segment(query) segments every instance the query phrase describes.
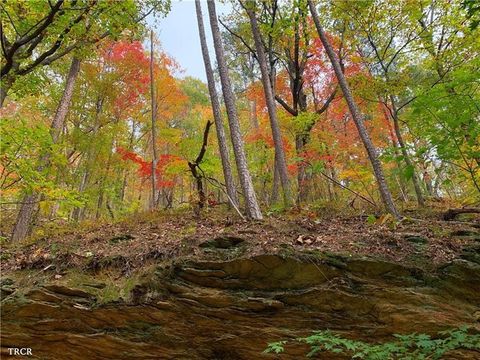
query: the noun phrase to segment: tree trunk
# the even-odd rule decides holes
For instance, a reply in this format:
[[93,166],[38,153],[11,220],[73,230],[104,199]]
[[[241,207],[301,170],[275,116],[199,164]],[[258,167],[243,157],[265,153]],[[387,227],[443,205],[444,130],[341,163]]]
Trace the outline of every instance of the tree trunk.
[[4,102],[7,96],[8,92],[11,87],[13,83],[13,81],[8,77],[4,77],[6,78],[2,79],[0,89],[0,108],[3,108]]
[[[56,143],[62,131],[67,113],[69,109],[76,79],[78,75],[80,67],[80,60],[74,57],[72,61],[66,81],[64,92],[61,99],[55,115],[50,127],[50,133],[52,137],[52,141]],[[23,239],[30,233],[32,224],[37,213],[38,202],[40,199],[40,195],[35,193],[24,196],[17,218],[15,226],[11,237],[12,241],[18,241]],[[37,170],[39,172],[49,165],[49,155],[43,155],[39,160],[39,164]]]
[[278,172],[276,164],[274,164],[274,168],[273,172],[274,176],[273,179],[272,192],[270,201],[270,205],[276,204],[278,200],[279,186],[280,181],[279,178],[280,177]]
[[247,3],[246,10],[250,20],[251,29],[253,35],[262,77],[262,82],[267,105],[275,150],[275,162],[280,178],[282,186],[284,203],[287,205],[291,203],[291,194],[283,142],[277,116],[274,95],[272,91],[272,85],[270,80],[266,57],[260,34],[254,9],[255,3]]
[[[90,172],[88,168],[90,162],[88,159],[86,163],[87,168],[86,168],[81,180],[81,182],[78,190],[79,194],[83,194],[86,188],[90,176]],[[84,210],[85,212],[85,207],[83,206],[81,207],[75,207],[73,210],[72,215],[72,219],[75,221],[79,221],[83,218]]]
[[202,161],[205,154],[208,142],[208,138],[209,132],[212,122],[208,121],[207,122],[204,132],[202,146],[200,150],[199,154],[193,163],[189,161],[188,163],[191,173],[195,180],[198,196],[198,200],[197,204],[198,206],[195,210],[196,215],[199,216],[201,211],[205,206],[207,200],[206,191],[203,184],[203,177],[202,173],[196,170],[200,170],[199,166]]
[[[306,166],[305,161],[300,160],[297,164],[297,181],[298,185],[297,198],[297,204],[299,205],[305,201],[307,195],[306,178]],[[295,135],[295,148],[298,159],[304,156],[304,148],[307,143],[306,135],[303,133]]]
[[152,135],[152,156],[153,154],[152,163],[152,184],[151,182],[152,190],[152,200],[150,208],[153,209],[156,207],[156,195],[157,191],[156,186],[157,179],[156,178],[157,156],[156,141],[157,138],[156,133],[156,123],[157,107],[155,95],[154,73],[153,36],[153,30],[151,30],[150,37],[150,84],[151,106],[151,113]]
[[392,106],[392,116],[394,124],[394,128],[398,143],[400,149],[404,159],[405,163],[412,171],[412,180],[414,187],[417,199],[418,205],[424,207],[425,203],[420,184],[420,181],[418,177],[417,172],[411,160],[406,148],[400,128],[397,108],[396,106],[394,97],[391,94],[390,98]]
[[[111,167],[112,152],[110,150],[105,170],[103,174],[100,179],[100,182],[98,186],[99,190],[99,194],[97,204],[95,219],[99,219],[101,214],[101,210],[103,206],[105,195],[105,184],[107,180],[109,177],[110,165]],[[114,140],[112,139],[110,148],[112,149],[114,145]]]
[[249,112],[250,118],[250,122],[253,130],[258,131],[259,127],[259,125],[256,111],[257,103],[256,105],[256,100],[251,100],[250,102],[249,100],[250,114]]
[[375,148],[372,142],[365,126],[363,116],[354,99],[349,86],[342,71],[340,63],[320,23],[318,15],[313,0],[307,0],[318,34],[332,65],[341,89],[350,111],[373,168],[376,179],[382,200],[388,212],[397,218],[401,218],[401,216],[396,208],[394,203],[383,173],[383,169]]
[[[83,194],[87,187],[90,180],[91,170],[95,163],[97,152],[96,148],[90,148],[86,157],[85,164],[85,170],[80,183],[78,190],[78,194]],[[104,96],[98,96],[96,103],[96,109],[93,129],[91,135],[92,136],[96,136],[100,128],[100,121],[99,117],[103,109],[104,100]],[[74,221],[78,221],[83,220],[86,210],[86,206],[73,208],[72,217]]]
[[244,149],[244,145],[238,119],[237,111],[229,77],[218,23],[214,1],[207,1],[215,52],[218,64],[224,99],[230,127],[230,131],[237,168],[245,200],[247,216],[252,219],[262,219],[263,217],[257,199],[248,167]]
[[227,193],[232,206],[238,208],[239,204],[234,181],[231,164],[229,158],[229,153],[221,111],[218,95],[215,86],[215,82],[206,40],[203,18],[200,0],[196,0],[196,10],[199,33],[203,59],[206,73],[209,93],[211,101],[219,148],[226,188]]

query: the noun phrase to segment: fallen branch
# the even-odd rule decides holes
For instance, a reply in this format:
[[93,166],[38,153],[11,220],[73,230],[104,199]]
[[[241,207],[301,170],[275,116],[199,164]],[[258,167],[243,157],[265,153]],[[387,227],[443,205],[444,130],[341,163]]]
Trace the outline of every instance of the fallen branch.
[[323,172],[321,172],[319,173],[338,186],[354,194],[358,197],[362,199],[375,207],[377,207],[377,204],[371,200],[362,195],[355,191],[347,187],[336,180],[329,176]]
[[[230,197],[227,192],[224,188],[226,186],[220,186],[224,184],[222,184],[217,180],[213,178],[205,176],[205,174],[203,170],[198,166],[198,169],[202,172],[203,176],[209,183],[215,187],[220,189],[227,197],[229,200],[230,205],[236,210],[240,217],[244,220],[246,220],[245,218],[239,209],[235,204],[233,200]],[[216,183],[212,182],[213,179]]]
[[450,209],[446,211],[443,215],[443,219],[447,221],[455,219],[458,215],[466,213],[475,213],[479,214],[480,212],[480,208],[459,208],[457,209]]

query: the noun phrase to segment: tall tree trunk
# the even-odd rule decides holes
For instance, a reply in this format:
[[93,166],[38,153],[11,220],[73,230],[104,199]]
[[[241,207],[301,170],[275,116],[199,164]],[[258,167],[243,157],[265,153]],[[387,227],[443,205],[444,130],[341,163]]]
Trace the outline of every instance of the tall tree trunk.
[[156,123],[157,107],[155,94],[154,73],[153,35],[153,30],[151,30],[150,37],[150,84],[151,106],[151,113],[152,135],[152,156],[153,154],[152,163],[152,180],[151,184],[152,188],[152,200],[150,208],[155,209],[157,201],[156,198],[157,191],[156,186],[157,180],[156,175],[157,159],[156,138],[157,140],[156,131]]
[[203,59],[206,73],[209,93],[211,101],[219,148],[226,188],[227,193],[232,206],[238,208],[239,204],[234,181],[231,164],[230,164],[228,147],[225,132],[218,95],[215,86],[215,82],[206,40],[203,18],[200,0],[195,0],[198,26]]
[[[78,194],[83,194],[87,187],[91,176],[92,168],[95,164],[95,160],[97,153],[96,148],[90,148],[87,155],[85,162],[85,168],[83,176],[78,189]],[[90,136],[96,136],[100,128],[100,120],[99,118],[103,108],[104,96],[102,95],[97,98],[95,116],[93,130]],[[72,216],[73,220],[78,221],[83,220],[86,210],[85,206],[80,207],[76,207],[72,212]]]
[[417,200],[419,206],[424,206],[425,204],[424,198],[422,192],[416,168],[411,160],[406,148],[401,131],[399,121],[398,113],[394,97],[391,94],[390,98],[392,106],[392,117],[394,125],[394,129],[397,139],[399,147],[406,165],[412,172],[412,180],[416,194]]
[[[389,129],[389,134],[390,140],[392,144],[398,170],[401,172],[400,153],[399,151],[400,147],[397,140],[397,137],[390,121],[388,120],[390,116],[387,111],[386,106],[382,106],[382,110],[388,125]],[[406,191],[406,185],[404,180],[402,176],[398,176],[394,175],[395,179],[399,186],[401,197],[403,202],[406,202],[408,199]],[[380,98],[379,101],[381,103],[383,102]]]
[[382,200],[386,208],[391,214],[397,218],[401,218],[401,216],[396,208],[384,176],[383,169],[375,148],[372,142],[365,126],[363,116],[354,99],[349,86],[342,71],[340,63],[320,23],[317,11],[312,0],[307,0],[318,34],[323,45],[331,62],[338,81],[349,109],[372,165]]
[[252,219],[262,219],[263,217],[257,199],[250,173],[248,167],[244,149],[244,144],[240,128],[236,107],[224,54],[224,51],[219,28],[214,1],[207,1],[211,28],[213,37],[214,47],[218,64],[224,99],[230,127],[230,131],[234,152],[238,173],[245,201],[247,216]]
[[[88,168],[90,161],[88,160],[87,159],[86,164],[87,168],[86,168],[81,180],[78,190],[79,194],[83,194],[85,192],[90,176],[90,172]],[[74,221],[78,221],[82,219],[85,211],[85,206],[81,206],[83,207],[75,207],[72,212],[72,218]]]
[[[305,161],[300,160],[297,164],[297,182],[298,186],[297,195],[297,204],[299,205],[306,200],[307,192],[306,182],[307,178],[306,173],[306,165]],[[308,139],[303,132],[295,136],[295,148],[298,159],[304,156],[304,148],[308,141]]]
[[[105,195],[105,184],[107,180],[109,177],[110,165],[111,167],[112,152],[110,150],[106,166],[105,171],[101,177],[100,182],[98,186],[99,190],[99,194],[98,198],[95,218],[99,220],[101,213],[101,209],[103,206],[104,199]],[[114,139],[112,139],[112,140],[110,148],[111,150],[114,146]]]
[[[61,99],[55,115],[50,127],[50,132],[53,143],[56,143],[62,131],[67,113],[69,109],[76,79],[78,75],[80,67],[80,60],[75,57],[73,57],[69,72],[67,76],[64,92]],[[12,235],[12,241],[18,241],[24,239],[30,232],[37,211],[38,203],[40,199],[40,194],[36,193],[32,193],[24,196],[17,218],[15,226]],[[37,170],[41,171],[49,165],[49,155],[43,155],[39,160],[39,164]]]
[[262,77],[262,82],[267,105],[275,150],[275,164],[279,174],[283,192],[284,203],[287,205],[291,203],[291,194],[286,162],[284,147],[276,111],[275,99],[272,90],[272,85],[270,80],[266,57],[259,30],[254,8],[255,4],[256,3],[252,2],[246,5],[246,10],[250,20],[251,29],[253,35]]

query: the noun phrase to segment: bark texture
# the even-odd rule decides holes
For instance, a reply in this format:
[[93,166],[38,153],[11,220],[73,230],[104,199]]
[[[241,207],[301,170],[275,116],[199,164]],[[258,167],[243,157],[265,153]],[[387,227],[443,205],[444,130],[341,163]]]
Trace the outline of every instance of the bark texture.
[[308,4],[319,36],[322,43],[331,62],[339,84],[352,116],[373,168],[375,176],[377,182],[381,197],[387,211],[397,218],[401,217],[394,203],[389,189],[384,176],[383,169],[375,148],[372,142],[365,126],[363,116],[354,99],[349,86],[342,71],[340,63],[320,23],[317,11],[312,0],[308,0]]
[[206,73],[209,93],[211,101],[217,137],[225,182],[227,194],[231,205],[238,208],[239,204],[237,195],[231,166],[229,156],[226,136],[222,118],[218,96],[215,86],[215,82],[206,40],[203,17],[200,0],[196,0],[196,10],[199,33],[203,59]]
[[[69,72],[67,76],[64,92],[61,99],[55,115],[50,127],[50,132],[53,142],[56,143],[62,131],[67,113],[69,109],[76,79],[80,69],[80,61],[78,58],[74,57],[71,64]],[[32,225],[38,211],[38,206],[41,196],[37,193],[32,193],[24,196],[11,237],[12,241],[18,241],[23,239],[30,233]],[[49,163],[49,155],[43,155],[39,160],[38,171],[42,171]]]
[[248,167],[244,148],[244,144],[241,132],[233,93],[230,81],[223,48],[214,1],[208,1],[207,3],[214,45],[220,76],[225,104],[230,127],[230,131],[234,152],[238,173],[244,196],[247,216],[252,219],[262,219],[263,217],[257,199]]

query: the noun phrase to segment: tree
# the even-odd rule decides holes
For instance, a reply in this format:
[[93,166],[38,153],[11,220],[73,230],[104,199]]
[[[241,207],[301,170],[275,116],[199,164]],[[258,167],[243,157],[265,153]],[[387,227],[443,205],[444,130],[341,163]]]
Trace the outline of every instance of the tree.
[[244,196],[247,215],[249,218],[259,220],[263,218],[257,199],[246,159],[243,140],[240,130],[238,118],[233,92],[231,86],[227,67],[224,54],[223,46],[218,23],[214,1],[208,1],[208,7],[210,22],[215,50],[226,109],[230,127],[230,131],[238,173]]
[[195,180],[198,194],[198,208],[195,209],[197,216],[200,215],[200,211],[205,205],[207,198],[204,190],[203,181],[203,177],[201,173],[200,165],[203,160],[206,150],[208,142],[208,138],[209,132],[212,122],[207,121],[203,136],[203,140],[201,148],[199,153],[194,161],[188,161],[188,165],[191,173]]
[[382,165],[379,159],[375,148],[370,138],[364,123],[363,117],[353,97],[352,93],[344,75],[339,61],[321,25],[313,0],[307,0],[312,16],[320,38],[331,63],[350,112],[366,150],[374,171],[381,197],[387,211],[397,218],[401,217],[394,203],[384,175]]
[[[267,65],[271,86],[276,100],[287,113],[296,118],[288,121],[297,125],[293,131],[295,132],[296,168],[298,188],[297,197],[297,204],[304,202],[308,194],[308,181],[311,175],[307,170],[307,159],[303,159],[310,140],[310,133],[321,116],[311,116],[312,108],[309,104],[308,95],[313,96],[314,110],[318,115],[324,114],[337,93],[336,88],[331,86],[331,81],[326,81],[334,78],[327,71],[307,78],[308,69],[317,67],[323,59],[323,52],[321,47],[313,36],[305,1],[300,1],[281,3],[275,0],[260,2],[257,8],[257,20],[261,42],[266,53]],[[239,67],[242,74],[246,73],[250,82],[249,89],[250,93],[255,93],[255,72],[254,61],[258,61],[259,57],[254,42],[251,29],[245,26],[246,19],[239,17],[244,12],[236,11],[236,16],[229,17],[231,24],[221,23],[228,32],[232,59],[229,61]],[[278,170],[273,170],[274,175],[272,199],[276,198],[279,175]],[[259,102],[263,105],[263,101],[254,97],[250,97],[254,110]],[[251,123],[258,123],[255,111],[251,111]],[[320,93],[319,89],[326,88],[330,91]],[[284,86],[286,75],[288,80],[288,86]],[[307,94],[310,89],[312,94]],[[322,86],[313,86],[318,84]]]
[[[64,92],[59,104],[55,115],[51,124],[50,131],[53,143],[57,142],[58,140],[64,125],[65,119],[69,109],[75,83],[77,77],[80,69],[80,61],[77,57],[73,57],[69,72],[66,79]],[[25,195],[21,204],[14,229],[12,235],[12,241],[18,241],[23,239],[28,235],[31,230],[36,213],[36,211],[40,197],[37,193],[33,192],[33,193]],[[49,155],[45,153],[39,160],[38,168],[41,170],[49,165]]]
[[0,29],[0,36],[2,52],[1,79],[2,83],[0,102],[1,107],[9,91],[18,79],[34,71],[40,67],[50,65],[76,49],[83,49],[90,45],[95,43],[108,36],[117,36],[122,32],[128,29],[139,29],[142,20],[149,14],[153,12],[168,12],[170,1],[157,1],[147,0],[135,1],[131,0],[110,2],[94,0],[59,0],[55,1],[33,1],[29,2],[5,1],[1,4],[2,18]]
[[156,177],[157,157],[158,157],[157,150],[157,144],[156,146],[157,138],[156,132],[157,108],[155,91],[154,72],[154,57],[153,48],[154,50],[153,41],[153,30],[151,30],[150,35],[150,68],[149,66],[150,73],[150,84],[151,106],[151,115],[152,137],[152,176],[151,180],[152,186],[152,190],[151,209],[155,208],[157,204],[157,194],[156,185],[157,181]]
[[284,200],[285,204],[289,204],[291,201],[291,194],[283,142],[276,111],[275,99],[267,65],[267,62],[264,48],[258,26],[254,7],[256,3],[248,3],[245,8],[250,20],[251,29],[253,34],[258,60],[260,66],[264,91],[267,105],[275,149],[275,168],[279,175],[283,190]]
[[234,207],[238,207],[238,199],[235,186],[232,170],[230,163],[227,143],[220,106],[217,93],[215,86],[215,82],[207,45],[204,28],[202,11],[201,7],[200,0],[195,0],[198,26],[203,60],[207,77],[208,90],[209,92],[218,142],[220,155],[222,163],[223,174],[225,179],[226,189],[229,200]]
[[[419,206],[424,206],[425,202],[418,172],[409,152],[400,125],[400,112],[403,107],[399,102],[396,92],[406,82],[401,80],[401,63],[405,62],[404,57],[411,56],[412,46],[419,37],[420,27],[417,20],[411,21],[412,13],[416,14],[415,3],[407,5],[399,3],[389,2],[389,7],[395,11],[380,11],[381,4],[372,4],[368,6],[361,5],[356,8],[352,23],[359,40],[359,51],[363,59],[367,64],[372,75],[381,79],[383,83],[379,90],[380,101],[388,108],[399,149],[406,166],[406,170],[412,181]],[[409,103],[410,99],[405,99],[404,103]]]

